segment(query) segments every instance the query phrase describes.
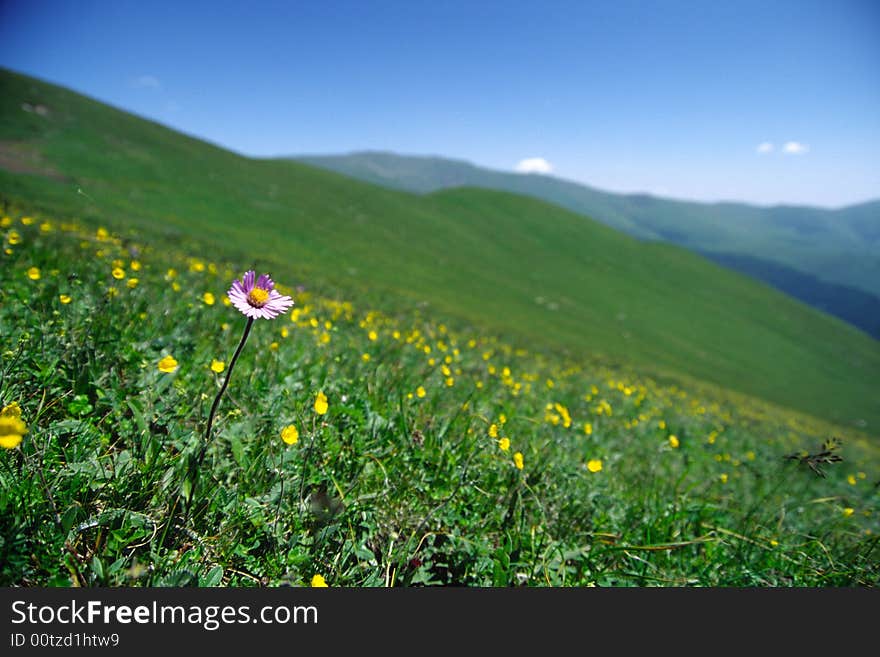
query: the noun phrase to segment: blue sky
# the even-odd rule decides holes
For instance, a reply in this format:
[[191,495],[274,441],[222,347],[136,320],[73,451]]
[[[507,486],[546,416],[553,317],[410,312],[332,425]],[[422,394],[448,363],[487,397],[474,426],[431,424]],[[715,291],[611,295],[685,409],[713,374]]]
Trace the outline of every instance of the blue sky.
[[639,191],[677,198],[839,206],[880,197],[880,2],[787,0],[592,2],[444,1],[174,2],[0,0],[0,65],[54,82],[246,155],[265,156],[346,152],[367,149],[449,156],[496,169],[541,171],[613,191]]

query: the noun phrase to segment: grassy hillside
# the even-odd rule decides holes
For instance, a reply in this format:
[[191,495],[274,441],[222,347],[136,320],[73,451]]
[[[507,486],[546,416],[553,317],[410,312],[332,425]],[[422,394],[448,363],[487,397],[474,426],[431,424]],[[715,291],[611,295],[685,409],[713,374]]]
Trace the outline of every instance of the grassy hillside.
[[671,384],[578,357],[520,348],[475,327],[451,327],[437,311],[428,316],[410,307],[386,314],[355,298],[296,290],[282,274],[275,279],[297,301],[291,312],[252,324],[223,300],[232,278],[242,276],[240,260],[225,261],[225,248],[196,252],[18,209],[0,216],[0,335],[0,586],[431,586],[876,586],[880,581],[880,445],[857,433],[711,386]]
[[31,208],[145,234],[207,254],[218,249],[241,262],[266,268],[312,287],[340,286],[381,307],[417,305],[502,333],[515,342],[632,363],[648,374],[681,373],[873,432],[880,426],[880,403],[871,392],[880,376],[880,346],[861,332],[679,248],[661,244],[645,244],[577,214],[524,196],[473,189],[452,190],[424,197],[376,187],[296,162],[250,160],[65,90],[6,71],[0,77],[0,189],[6,197]]
[[825,282],[815,277],[764,259],[741,255],[723,253],[701,252],[703,256],[723,266],[760,280],[817,309],[844,320],[864,331],[876,339],[880,340],[880,298],[851,287]]
[[513,174],[478,167],[466,162],[436,157],[419,157],[369,151],[336,156],[301,156],[296,159],[370,182],[404,190],[424,193],[452,187],[475,186],[530,195],[586,215],[639,238],[666,241],[698,251],[720,252],[763,259],[812,275],[823,281],[844,285],[880,296],[880,200],[834,210],[791,206],[761,207],[738,203],[703,203],[679,201],[642,194],[615,194],[550,176]]

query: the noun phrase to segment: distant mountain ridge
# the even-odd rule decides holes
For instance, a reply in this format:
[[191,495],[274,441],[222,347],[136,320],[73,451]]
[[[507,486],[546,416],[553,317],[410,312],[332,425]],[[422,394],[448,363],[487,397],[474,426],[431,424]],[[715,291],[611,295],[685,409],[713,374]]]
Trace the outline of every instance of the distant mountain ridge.
[[[877,337],[877,309],[880,305],[880,200],[836,209],[785,205],[764,207],[732,202],[706,203],[666,199],[645,194],[617,194],[547,175],[509,173],[483,168],[468,162],[436,156],[410,156],[381,151],[363,151],[340,155],[302,155],[291,158],[382,186],[418,193],[426,193],[453,187],[482,187],[534,196],[587,216],[640,239],[671,242],[697,252],[726,255],[724,265],[778,287],[780,279],[800,278],[800,285],[780,289],[818,308],[803,275],[814,277],[817,285],[833,284],[837,294],[823,296],[822,310],[838,316]],[[766,275],[769,269],[757,264],[760,260],[775,265],[773,276]],[[780,276],[780,267],[791,269],[790,276]],[[864,302],[864,313],[857,309]]]

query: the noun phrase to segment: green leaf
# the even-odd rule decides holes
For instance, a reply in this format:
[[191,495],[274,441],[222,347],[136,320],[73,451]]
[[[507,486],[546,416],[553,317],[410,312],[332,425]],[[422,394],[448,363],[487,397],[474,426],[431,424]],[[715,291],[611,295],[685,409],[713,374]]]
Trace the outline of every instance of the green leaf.
[[91,563],[91,568],[96,578],[99,582],[103,582],[105,578],[105,574],[104,565],[102,561],[98,556],[93,556]]
[[214,587],[219,586],[222,580],[224,572],[223,567],[218,565],[211,569],[208,574],[201,578],[200,579],[200,586],[207,587]]
[[80,507],[76,505],[72,505],[67,508],[61,516],[61,522],[62,528],[65,533],[70,531],[76,521],[80,511]]
[[143,435],[147,435],[149,431],[148,425],[143,415],[143,413],[136,401],[132,400],[127,400],[126,403],[132,413],[133,418],[139,429]]
[[77,416],[83,416],[92,412],[93,408],[87,395],[79,394],[74,397],[72,401],[68,403],[67,408],[68,412]]

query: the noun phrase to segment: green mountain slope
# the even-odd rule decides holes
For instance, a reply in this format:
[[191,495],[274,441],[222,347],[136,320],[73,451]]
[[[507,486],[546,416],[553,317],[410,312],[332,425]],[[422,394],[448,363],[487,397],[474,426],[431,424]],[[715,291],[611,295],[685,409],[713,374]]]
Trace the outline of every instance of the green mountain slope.
[[385,152],[366,151],[342,155],[299,155],[298,160],[370,182],[402,190],[424,193],[452,187],[473,186],[531,195],[588,216],[639,238],[672,242],[696,251],[716,252],[758,258],[789,267],[827,282],[844,285],[880,296],[880,200],[834,210],[788,206],[761,207],[738,203],[699,203],[665,199],[643,194],[615,194],[551,176],[507,173],[478,167],[467,162],[437,157],[404,156]]
[[582,216],[529,197],[476,189],[458,189],[422,196],[381,188],[296,162],[248,159],[63,89],[10,72],[0,74],[0,191],[6,199],[61,216],[72,215],[123,231],[139,230],[155,237],[194,242],[205,252],[237,257],[244,267],[270,268],[277,277],[306,284],[339,286],[397,309],[427,304],[431,310],[481,326],[532,347],[567,350],[576,359],[595,353],[630,363],[648,373],[681,373],[874,432],[880,423],[880,405],[871,388],[880,377],[880,345],[852,327],[680,248],[658,243],[643,243]]
[[842,319],[859,328],[880,341],[880,298],[855,288],[826,282],[815,277],[767,260],[735,254],[700,252],[704,256],[720,265],[762,281],[815,308]]

